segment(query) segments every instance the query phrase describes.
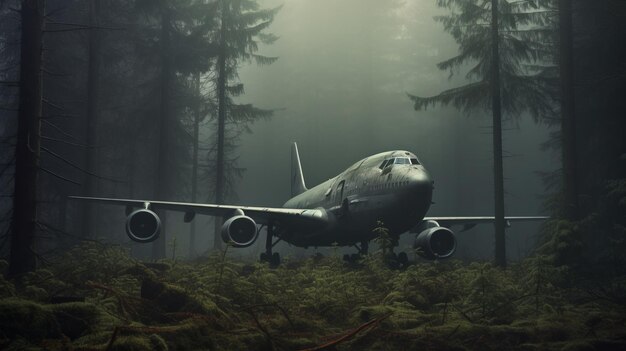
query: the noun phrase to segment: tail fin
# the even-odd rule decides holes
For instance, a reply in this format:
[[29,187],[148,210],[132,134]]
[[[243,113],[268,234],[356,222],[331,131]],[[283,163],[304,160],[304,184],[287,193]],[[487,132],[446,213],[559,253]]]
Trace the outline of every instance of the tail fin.
[[298,151],[297,143],[294,142],[292,147],[291,158],[291,196],[293,197],[299,195],[307,190],[304,179]]

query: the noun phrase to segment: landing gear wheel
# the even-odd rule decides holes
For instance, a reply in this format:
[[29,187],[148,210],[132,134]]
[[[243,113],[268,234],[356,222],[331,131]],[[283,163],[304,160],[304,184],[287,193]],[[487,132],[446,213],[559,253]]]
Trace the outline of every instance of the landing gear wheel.
[[343,260],[347,262],[350,262],[350,255],[348,254],[344,254],[343,256]]
[[271,266],[272,266],[276,267],[280,265],[280,257],[279,253],[276,252],[272,254],[270,261]]
[[385,256],[385,260],[387,265],[390,269],[398,269],[400,265],[398,258],[398,257],[394,252],[390,252]]
[[353,254],[351,255],[350,256],[350,261],[355,262],[359,261],[361,257],[360,254]]
[[402,266],[406,266],[408,263],[408,257],[406,253],[404,252],[400,252],[397,257],[398,261]]
[[260,261],[262,262],[266,262],[270,261],[268,259],[268,255],[264,252],[260,254]]

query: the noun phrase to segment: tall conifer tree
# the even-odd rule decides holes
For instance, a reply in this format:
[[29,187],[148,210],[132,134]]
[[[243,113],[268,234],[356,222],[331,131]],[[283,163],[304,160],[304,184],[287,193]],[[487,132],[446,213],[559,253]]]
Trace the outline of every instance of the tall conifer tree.
[[[158,159],[155,172],[154,197],[158,199],[170,200],[177,195],[172,185],[184,181],[177,178],[181,172],[172,171],[183,164],[182,160],[189,160],[189,145],[193,142],[189,137],[183,121],[192,118],[195,100],[180,97],[194,96],[195,90],[190,82],[193,74],[207,71],[215,49],[209,34],[213,29],[214,18],[215,14],[213,5],[203,1],[185,0],[142,0],[138,2],[140,9],[152,17],[146,22],[146,45],[149,53],[159,58],[151,63],[158,65],[158,74],[153,81],[154,94],[159,102],[156,141]],[[161,212],[162,226],[161,236],[153,243],[153,258],[161,258],[165,256],[166,240],[165,232],[166,222],[166,214]],[[150,47],[150,32],[158,38],[158,45]]]
[[[84,135],[86,139],[85,145],[96,145],[96,133],[99,113],[99,106],[98,101],[99,97],[100,63],[100,44],[101,42],[99,26],[100,7],[100,0],[93,0],[89,2],[89,21],[90,25],[88,37],[88,61],[87,84],[87,104],[86,119],[84,123]],[[96,174],[96,156],[97,148],[92,147],[84,149],[84,169],[88,172],[84,172],[83,179],[83,194],[86,196],[94,196],[95,180],[91,174]],[[93,210],[91,204],[85,204],[81,227],[81,235],[87,237],[89,234],[93,220]]]
[[438,5],[452,11],[449,15],[436,17],[459,45],[459,55],[438,64],[438,69],[450,71],[452,75],[468,66],[466,77],[468,84],[444,91],[434,96],[428,97],[409,95],[416,110],[424,109],[435,105],[451,105],[466,112],[490,111],[493,119],[494,202],[495,214],[495,263],[502,267],[506,266],[505,240],[504,197],[502,147],[502,116],[517,117],[526,111],[536,118],[553,114],[554,91],[545,76],[545,69],[535,64],[549,59],[550,51],[540,39],[535,26],[544,26],[547,20],[545,11],[541,11],[535,1],[527,0],[512,2],[501,0],[437,0]]
[[35,235],[37,216],[37,182],[39,170],[41,127],[42,95],[42,50],[45,0],[28,1],[24,0],[21,4],[21,51],[18,126],[15,172],[15,191],[14,196],[10,258],[8,276],[18,276],[36,268],[36,258],[33,246]]
[[563,195],[565,217],[571,220],[577,220],[579,215],[576,162],[576,128],[574,112],[573,56],[572,21],[572,7],[571,0],[558,0],[559,24],[559,61],[561,88],[560,101],[561,99],[561,140]]
[[[264,32],[272,22],[279,8],[269,9],[260,9],[257,0],[219,0],[220,26],[217,33],[218,51],[215,82],[217,106],[217,125],[215,153],[209,156],[215,165],[212,177],[214,181],[214,201],[218,204],[222,204],[232,187],[228,185],[242,171],[235,166],[236,159],[227,157],[228,151],[232,151],[236,141],[237,134],[249,124],[260,118],[269,118],[273,111],[256,108],[250,104],[237,104],[231,99],[244,93],[243,84],[237,81],[237,74],[238,64],[243,61],[253,61],[260,65],[272,64],[277,58],[257,54],[259,42],[267,44],[274,42],[278,38],[273,35]],[[222,219],[216,218],[215,227],[214,248],[221,248],[219,233],[222,223]]]

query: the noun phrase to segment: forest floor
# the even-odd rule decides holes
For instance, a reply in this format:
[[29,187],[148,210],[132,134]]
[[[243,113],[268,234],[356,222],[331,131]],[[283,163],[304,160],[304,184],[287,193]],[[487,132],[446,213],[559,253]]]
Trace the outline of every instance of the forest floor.
[[[27,275],[18,284],[0,277],[0,349],[9,350],[378,350],[626,350],[626,279],[615,278],[594,284],[579,283],[568,269],[551,266],[544,257],[532,257],[503,271],[488,263],[426,262],[412,265],[402,270],[389,270],[376,253],[357,264],[346,264],[338,257],[318,257],[301,260],[286,259],[279,268],[271,268],[262,263],[248,264],[218,254],[192,261],[165,260],[151,263],[134,260],[124,248],[85,243],[69,251],[56,262]],[[0,261],[0,270],[6,270],[6,261]]]

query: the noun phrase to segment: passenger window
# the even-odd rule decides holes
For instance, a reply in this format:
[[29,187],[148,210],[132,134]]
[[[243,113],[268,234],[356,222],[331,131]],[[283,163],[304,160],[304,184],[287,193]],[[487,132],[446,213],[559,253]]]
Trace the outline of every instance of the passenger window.
[[419,165],[420,164],[418,160],[416,158],[412,158],[410,159],[411,163],[411,164],[415,165]]

